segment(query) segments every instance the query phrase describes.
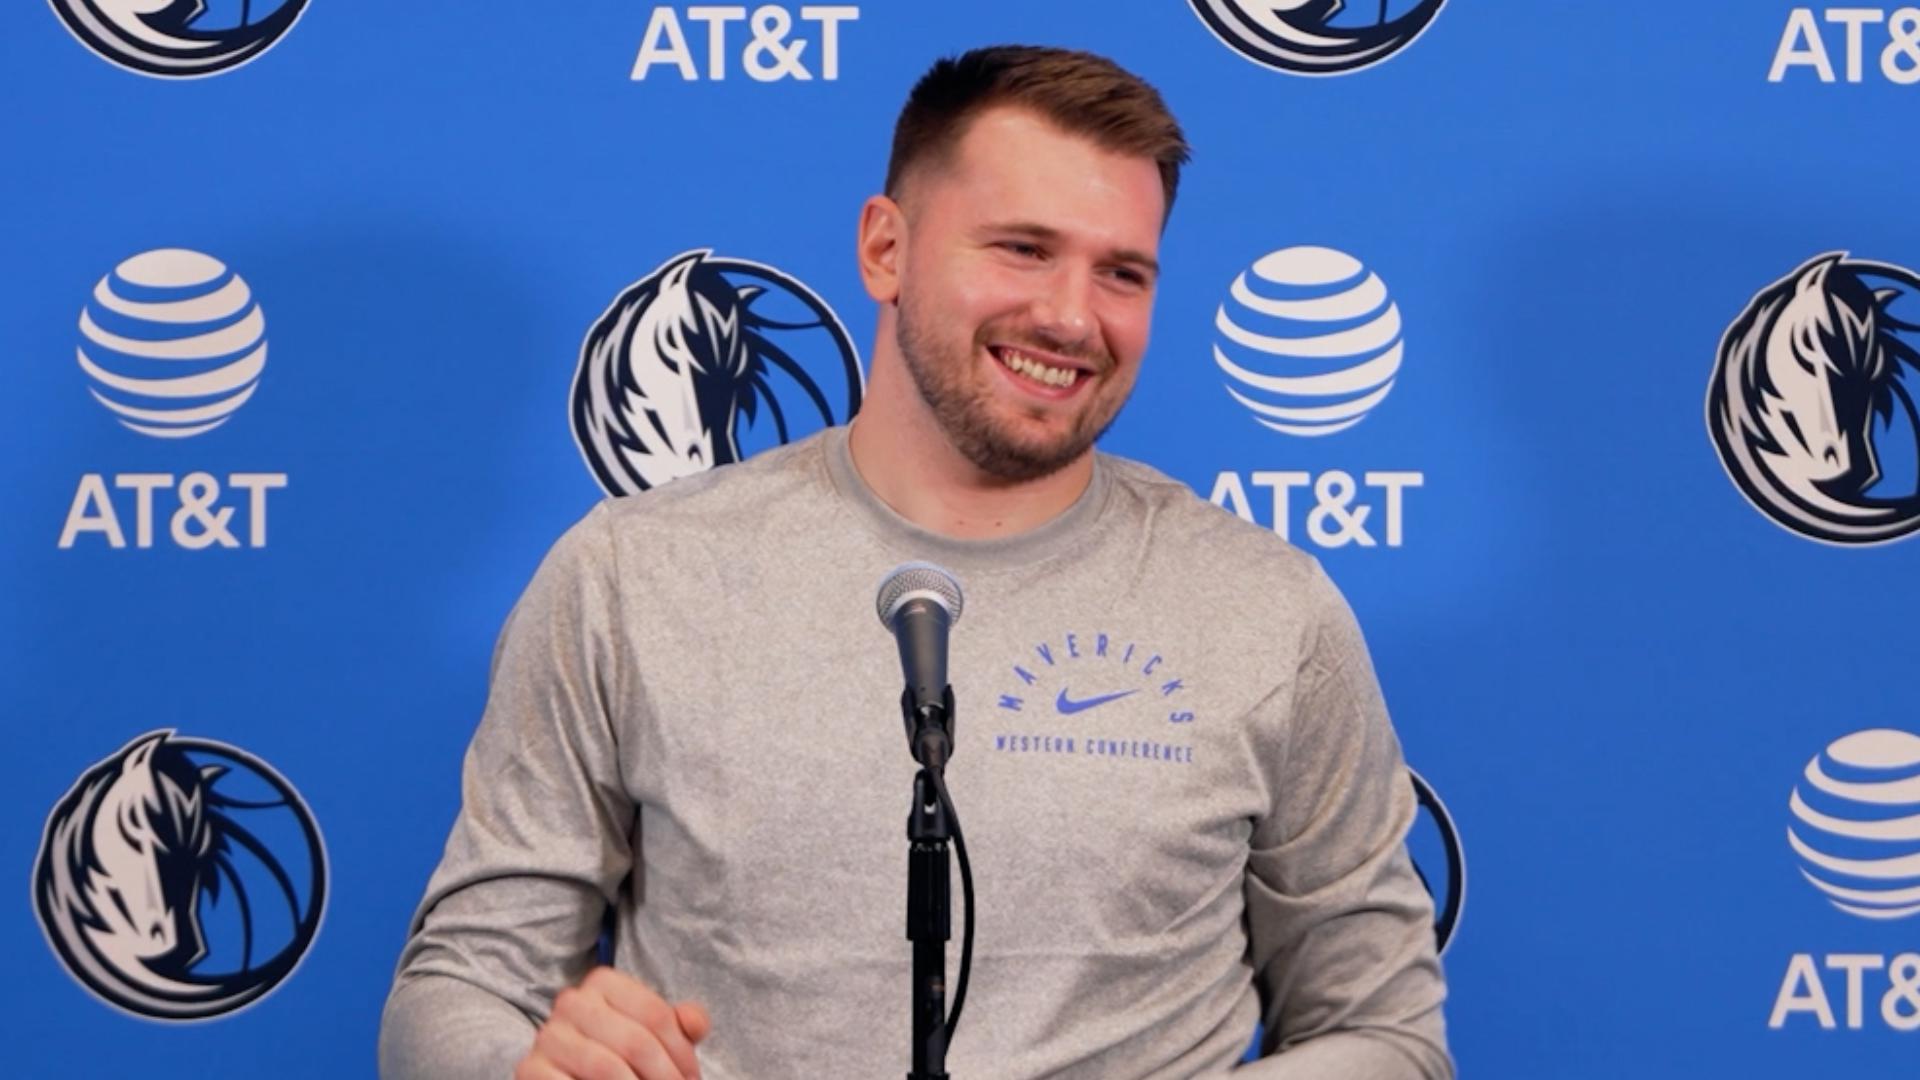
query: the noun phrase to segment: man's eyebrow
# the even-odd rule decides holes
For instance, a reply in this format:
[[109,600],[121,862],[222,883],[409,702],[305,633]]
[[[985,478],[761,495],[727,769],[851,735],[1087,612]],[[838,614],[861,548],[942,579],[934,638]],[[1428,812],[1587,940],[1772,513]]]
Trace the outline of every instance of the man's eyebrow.
[[[1059,230],[1034,222],[1013,221],[988,223],[981,231],[994,234],[1022,236],[1042,241],[1058,241],[1062,235]],[[1160,267],[1156,259],[1144,252],[1129,248],[1110,250],[1105,256],[1110,261],[1135,266],[1157,276]]]

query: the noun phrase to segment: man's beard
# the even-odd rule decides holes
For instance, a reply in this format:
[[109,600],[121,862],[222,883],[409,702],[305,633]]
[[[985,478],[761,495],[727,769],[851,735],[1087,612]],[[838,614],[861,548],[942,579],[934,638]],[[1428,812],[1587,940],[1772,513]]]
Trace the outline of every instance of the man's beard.
[[[1118,416],[1120,401],[1104,411],[1097,400],[1077,415],[1069,432],[1042,443],[1018,440],[1008,424],[994,417],[991,389],[974,385],[974,348],[984,348],[984,338],[970,343],[966,351],[956,355],[947,350],[913,316],[913,309],[903,292],[899,302],[896,340],[913,382],[949,441],[968,461],[988,475],[1015,483],[1047,477],[1081,457],[1107,430]],[[1114,378],[1112,362],[1100,364],[1106,378]],[[1084,392],[1097,394],[1101,388],[1091,387]]]

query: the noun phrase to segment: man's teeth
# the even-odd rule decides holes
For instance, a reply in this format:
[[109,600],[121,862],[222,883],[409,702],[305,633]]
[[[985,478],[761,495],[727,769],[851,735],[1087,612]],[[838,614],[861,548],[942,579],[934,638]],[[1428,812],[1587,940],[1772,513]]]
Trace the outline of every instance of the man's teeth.
[[1013,370],[1045,384],[1058,387],[1071,386],[1079,375],[1078,369],[1053,367],[1041,363],[1017,351],[1004,350],[1001,355],[1004,364]]

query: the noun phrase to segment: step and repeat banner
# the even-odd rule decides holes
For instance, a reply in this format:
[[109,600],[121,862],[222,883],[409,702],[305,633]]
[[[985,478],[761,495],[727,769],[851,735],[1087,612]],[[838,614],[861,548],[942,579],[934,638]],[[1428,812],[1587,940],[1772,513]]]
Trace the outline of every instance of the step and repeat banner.
[[1910,1073],[1920,1016],[1920,262],[1912,119],[1920,108],[1920,8],[1786,3],[1526,4],[1492,0],[1159,0],[934,4],[354,3],[349,0],[49,0],[0,13],[5,150],[0,321],[12,385],[0,434],[0,684],[9,715],[3,770],[7,1076],[369,1076],[380,1009],[407,924],[457,808],[459,761],[481,710],[493,637],[550,542],[598,500],[669,483],[684,471],[618,453],[636,417],[603,387],[660,366],[646,309],[696,303],[728,315],[757,358],[713,456],[723,463],[846,420],[858,404],[873,316],[852,259],[857,206],[881,183],[894,113],[935,57],[1010,40],[1106,53],[1159,86],[1196,148],[1164,241],[1154,340],[1134,399],[1105,442],[1321,558],[1360,614],[1424,804],[1410,844],[1438,905],[1453,1046],[1466,1077],[1895,1076]]

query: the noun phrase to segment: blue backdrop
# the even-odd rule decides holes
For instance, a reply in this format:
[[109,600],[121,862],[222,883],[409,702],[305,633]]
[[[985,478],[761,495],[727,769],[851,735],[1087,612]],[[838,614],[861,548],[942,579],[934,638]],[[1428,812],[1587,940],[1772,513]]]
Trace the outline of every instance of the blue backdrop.
[[[1154,342],[1134,399],[1104,447],[1151,463],[1322,557],[1360,615],[1410,761],[1446,804],[1414,837],[1434,889],[1466,900],[1446,953],[1452,1045],[1467,1077],[1897,1075],[1920,1010],[1912,914],[1920,889],[1913,614],[1920,603],[1915,408],[1920,237],[1906,134],[1920,68],[1920,11],[1785,3],[1552,5],[1465,0],[1072,3],[745,5],[736,17],[624,0],[564,4],[209,2],[198,16],[100,0],[54,0],[0,10],[6,168],[0,171],[0,329],[18,391],[0,428],[0,699],[9,704],[0,867],[18,876],[0,920],[13,1076],[333,1076],[371,1073],[379,1010],[411,911],[444,842],[497,628],[549,543],[603,494],[568,420],[587,331],[620,293],[684,251],[769,266],[834,309],[863,354],[873,318],[851,258],[857,204],[881,182],[893,114],[933,57],[1011,39],[1105,52],[1161,88],[1196,147],[1164,243]],[[205,779],[230,857],[196,894],[206,958],[182,968],[180,942],[109,944],[66,920],[89,901],[85,807],[125,797],[114,776],[195,776]],[[1471,883],[1445,871],[1451,826]],[[776,440],[763,416],[748,424],[750,449]],[[146,992],[169,969],[195,988]]]

